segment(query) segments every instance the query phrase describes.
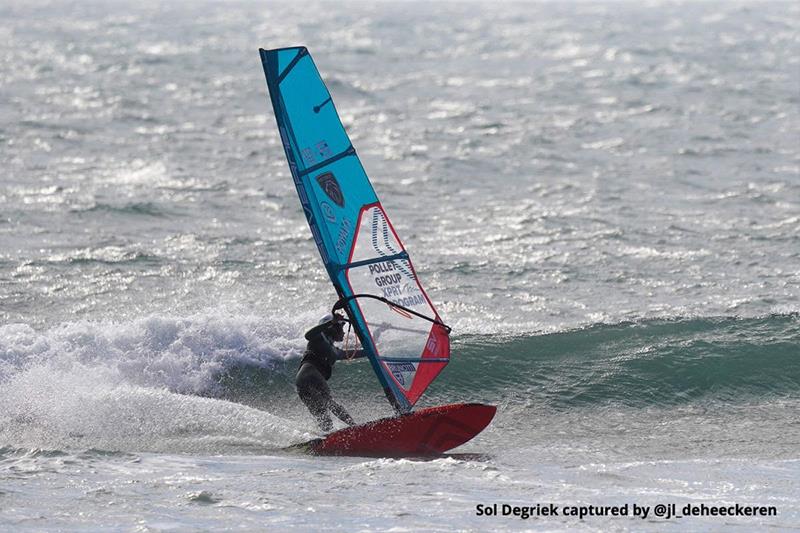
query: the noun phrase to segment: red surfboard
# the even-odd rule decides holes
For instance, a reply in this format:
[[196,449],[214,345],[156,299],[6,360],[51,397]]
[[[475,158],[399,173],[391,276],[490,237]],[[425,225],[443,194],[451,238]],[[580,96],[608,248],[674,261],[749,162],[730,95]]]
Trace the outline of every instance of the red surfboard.
[[300,446],[317,455],[338,455],[390,457],[439,455],[465,443],[482,431],[490,422],[495,414],[497,407],[483,404],[463,403],[421,409],[414,412],[396,417],[385,418],[333,432],[323,439],[317,439]]

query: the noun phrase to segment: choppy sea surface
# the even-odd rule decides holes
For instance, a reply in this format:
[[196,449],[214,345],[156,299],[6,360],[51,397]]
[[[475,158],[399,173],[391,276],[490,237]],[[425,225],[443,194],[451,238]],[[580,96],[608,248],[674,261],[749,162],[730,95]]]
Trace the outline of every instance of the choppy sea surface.
[[[0,5],[0,343],[0,531],[346,530],[351,531],[554,530],[796,530],[800,525],[800,7],[795,3],[462,3],[50,2],[9,0]],[[278,137],[257,50],[301,44],[310,48],[375,188],[411,255],[431,298],[453,330],[453,359],[419,405],[478,400],[500,406],[496,419],[484,433],[448,457],[433,459],[316,458],[282,449],[317,435],[314,423],[294,393],[292,378],[304,346],[303,333],[335,300],[303,216]],[[540,517],[476,516],[476,505],[774,505],[772,517]],[[331,384],[335,394],[361,422],[391,413],[367,362],[337,365]]]

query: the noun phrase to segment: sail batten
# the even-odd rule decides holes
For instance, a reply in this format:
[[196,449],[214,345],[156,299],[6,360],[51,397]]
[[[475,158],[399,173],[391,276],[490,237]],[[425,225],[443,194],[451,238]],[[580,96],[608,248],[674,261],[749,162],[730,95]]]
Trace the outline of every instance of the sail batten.
[[374,190],[338,115],[331,96],[310,55],[304,47],[260,51],[270,96],[289,167],[308,223],[326,269],[377,376],[391,403],[401,412],[409,411],[425,390],[447,363],[450,355],[449,330],[443,323],[419,281],[410,258]]

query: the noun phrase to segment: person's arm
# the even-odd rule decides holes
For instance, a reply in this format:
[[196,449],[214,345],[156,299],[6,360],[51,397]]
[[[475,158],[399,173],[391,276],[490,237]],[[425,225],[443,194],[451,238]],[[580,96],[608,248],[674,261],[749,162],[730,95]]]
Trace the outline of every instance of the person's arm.
[[338,360],[345,360],[350,359],[361,358],[366,357],[367,353],[364,349],[357,349],[347,350],[347,351],[336,348],[336,354]]
[[367,354],[366,350],[362,349],[355,349],[357,350],[352,350],[353,354],[351,357],[356,358],[362,358],[367,356]]

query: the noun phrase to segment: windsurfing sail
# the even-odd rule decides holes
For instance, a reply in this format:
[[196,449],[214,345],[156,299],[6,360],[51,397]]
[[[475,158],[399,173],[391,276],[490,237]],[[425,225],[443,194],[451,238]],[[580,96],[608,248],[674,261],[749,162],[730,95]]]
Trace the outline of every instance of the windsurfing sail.
[[305,46],[260,51],[271,101],[290,170],[314,239],[331,280],[340,298],[337,306],[345,309],[353,326],[390,401],[398,411],[407,413],[447,363],[450,355],[449,329],[442,321],[420,283],[407,252],[376,195],[334,106],[331,96]]

